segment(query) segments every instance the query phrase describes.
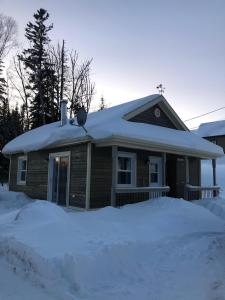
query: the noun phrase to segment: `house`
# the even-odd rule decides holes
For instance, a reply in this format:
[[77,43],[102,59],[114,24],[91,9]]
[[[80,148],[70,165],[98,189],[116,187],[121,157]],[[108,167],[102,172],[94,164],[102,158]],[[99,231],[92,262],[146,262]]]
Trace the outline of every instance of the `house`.
[[217,121],[205,123],[200,124],[199,128],[196,130],[195,129],[195,133],[199,136],[204,138],[217,145],[218,145],[223,148],[224,152],[225,150],[225,120],[221,120]]
[[[30,131],[14,139],[4,147],[3,152],[10,160],[9,189],[13,191],[21,191],[33,198],[44,199],[66,206],[86,209],[102,207],[109,205],[117,206],[166,195],[173,197],[189,199],[202,197],[204,191],[200,184],[201,178],[200,159],[212,159],[214,172],[216,158],[223,155],[223,149],[191,133],[162,95],[152,95],[146,97],[89,114],[84,128],[72,125],[66,118],[65,101],[62,101],[62,121],[45,125]],[[206,188],[207,195],[216,195],[219,189],[216,185],[216,178],[214,178],[214,186]]]

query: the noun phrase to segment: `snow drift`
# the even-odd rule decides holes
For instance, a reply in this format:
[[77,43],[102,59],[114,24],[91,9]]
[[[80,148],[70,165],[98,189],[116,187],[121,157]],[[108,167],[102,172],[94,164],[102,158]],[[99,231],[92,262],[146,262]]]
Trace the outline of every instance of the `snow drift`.
[[[167,197],[126,206],[119,209],[108,207],[97,211],[85,212],[66,211],[52,203],[39,200],[28,203],[26,199],[18,202],[18,207],[14,203],[16,197],[22,200],[23,195],[9,192],[0,198],[7,197],[7,208],[4,208],[3,201],[0,207],[0,253],[15,270],[15,273],[37,284],[50,293],[56,299],[88,299],[92,300],[133,299],[211,299],[224,291],[225,270],[217,260],[225,258],[224,230],[225,226],[224,221],[213,214],[207,209],[183,200],[173,199]],[[12,209],[8,209],[12,203]]]

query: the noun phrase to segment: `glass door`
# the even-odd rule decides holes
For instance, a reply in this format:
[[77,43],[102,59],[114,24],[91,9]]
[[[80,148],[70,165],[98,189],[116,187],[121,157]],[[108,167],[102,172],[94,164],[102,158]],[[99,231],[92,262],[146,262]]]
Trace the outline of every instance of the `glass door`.
[[65,157],[60,157],[58,173],[58,179],[59,177],[58,184],[58,196],[57,203],[60,205],[66,206],[67,192],[68,171],[68,166],[69,160],[68,156],[63,156]]
[[70,155],[68,154],[59,153],[55,154],[50,154],[49,174],[48,185],[48,200],[63,206],[67,206],[68,201],[69,179],[69,167]]

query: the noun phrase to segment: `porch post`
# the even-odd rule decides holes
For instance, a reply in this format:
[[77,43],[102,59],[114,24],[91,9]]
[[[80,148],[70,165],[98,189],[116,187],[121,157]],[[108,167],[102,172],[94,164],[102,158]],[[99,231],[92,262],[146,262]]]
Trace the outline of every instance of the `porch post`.
[[111,206],[116,207],[116,195],[115,191],[116,185],[116,175],[117,167],[116,169],[117,163],[118,147],[116,146],[112,146],[112,178],[111,195]]
[[162,185],[165,186],[166,186],[166,153],[163,153],[162,156]]
[[216,186],[216,159],[212,159],[213,174],[213,186]]
[[184,197],[187,201],[188,199],[188,194],[186,186],[187,183],[188,185],[190,180],[189,173],[189,160],[187,156],[185,156],[185,188],[184,186],[185,190]]

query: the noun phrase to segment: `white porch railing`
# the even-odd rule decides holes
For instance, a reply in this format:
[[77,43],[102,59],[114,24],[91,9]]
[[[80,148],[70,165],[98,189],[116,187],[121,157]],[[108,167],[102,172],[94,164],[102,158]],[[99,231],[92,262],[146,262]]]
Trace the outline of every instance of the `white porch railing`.
[[158,198],[164,196],[169,192],[170,188],[169,186],[164,186],[160,187],[133,187],[121,188],[117,187],[113,189],[112,187],[112,199],[114,199],[116,206],[119,205],[121,205],[120,201],[117,201],[117,195],[121,194],[125,195],[126,194],[135,194],[142,195],[143,200],[151,199]]
[[219,194],[220,187],[218,186],[195,186],[188,184],[187,184],[185,188],[186,190],[186,197],[184,197],[188,200],[196,200],[200,199],[213,198],[218,196]]

